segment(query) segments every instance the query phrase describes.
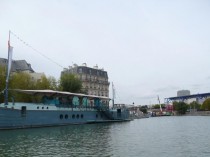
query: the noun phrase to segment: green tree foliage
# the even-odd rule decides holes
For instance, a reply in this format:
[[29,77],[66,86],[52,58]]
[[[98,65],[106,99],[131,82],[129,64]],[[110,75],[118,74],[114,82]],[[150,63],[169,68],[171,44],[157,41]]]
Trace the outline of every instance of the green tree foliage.
[[194,101],[192,102],[188,105],[189,109],[195,109],[200,110],[201,108],[201,106],[198,102]]
[[146,106],[141,106],[140,108],[140,112],[141,111],[146,114],[147,112],[148,107],[145,105]]
[[49,89],[56,90],[58,90],[58,84],[55,78],[51,76],[49,78],[48,76],[48,80],[50,84],[50,85]]
[[6,67],[2,66],[0,66],[0,102],[1,104],[4,100],[3,90],[5,89],[6,83]]
[[162,109],[165,109],[166,107],[166,105],[165,104],[161,104]]
[[[46,76],[42,76],[41,79],[37,80],[32,79],[32,78],[29,73],[19,72],[21,73],[16,73],[11,76],[10,84],[10,88],[13,89],[17,89],[32,90],[36,89],[36,90],[53,89],[51,90],[57,89],[56,82],[55,78],[52,77],[46,78]],[[28,95],[22,93],[14,92],[14,91],[9,92],[14,96],[15,100],[15,101],[30,102],[32,101],[32,98]]]
[[[12,90],[9,90],[9,101],[11,101],[11,98],[15,100],[17,103],[17,101],[26,102],[30,102],[32,101],[32,97],[29,95],[14,91],[15,88],[16,89],[32,90],[35,89],[39,90],[44,89],[50,89],[54,90],[57,89],[57,82],[55,78],[53,77],[46,78],[46,76],[42,76],[40,80],[36,80],[32,79],[31,75],[28,73],[22,72],[18,72],[20,73],[14,73],[10,75],[9,84],[9,89],[14,89]],[[6,71],[4,67],[0,67],[0,78],[1,84],[0,89],[2,92],[5,88],[6,76],[5,77]],[[4,97],[2,93],[0,97],[0,102],[2,102],[4,101]]]
[[39,90],[47,89],[56,90],[57,90],[58,86],[57,88],[57,82],[55,78],[51,76],[47,78],[45,75],[41,77],[41,79],[36,81],[35,84],[35,88]]
[[160,109],[160,105],[158,104],[157,104],[152,107],[155,109]]
[[47,76],[42,76],[41,79],[36,81],[35,84],[35,88],[39,90],[46,89],[50,89],[51,83],[50,85],[50,81],[45,77]]
[[10,84],[9,82],[10,86],[9,84],[10,89],[35,89],[35,81],[33,81],[29,73],[20,72],[18,73],[13,73],[10,78]]
[[174,110],[176,110],[178,114],[181,114],[182,115],[186,113],[188,107],[186,103],[182,102],[175,102],[177,101],[173,102],[173,106]]
[[[57,82],[55,78],[53,77],[48,77],[48,78],[44,75],[41,77],[42,78],[34,82],[35,83],[34,87],[36,88],[34,89],[41,90],[49,89],[53,90],[57,90]],[[42,98],[42,96],[37,96],[33,98],[36,98],[36,102],[37,100],[39,103]]]
[[205,110],[210,110],[210,98],[209,98],[205,100],[202,105],[201,108]]
[[[160,109],[160,104],[157,104],[152,107],[155,109]],[[161,108],[164,109],[165,108],[165,104],[161,104]]]
[[75,75],[71,74],[63,74],[62,76],[61,74],[60,83],[60,89],[63,91],[67,91],[77,93],[77,92],[81,92],[82,84],[82,83]]
[[[20,72],[18,73],[13,73],[10,78],[9,87],[9,89],[21,89],[28,90],[35,89],[35,81],[33,81],[29,73]],[[31,102],[32,100],[31,96],[29,95],[28,95],[11,90],[10,92],[9,90],[9,100],[12,96],[13,97],[15,101],[26,102]]]

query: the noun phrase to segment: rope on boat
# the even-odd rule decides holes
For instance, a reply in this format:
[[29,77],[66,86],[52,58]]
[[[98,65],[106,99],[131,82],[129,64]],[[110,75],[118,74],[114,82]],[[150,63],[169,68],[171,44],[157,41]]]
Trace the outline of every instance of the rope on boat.
[[64,68],[64,67],[52,59],[45,55],[43,55],[45,54],[41,52],[34,48],[27,42],[26,42],[13,32],[11,30],[10,33],[23,44],[28,47],[32,49],[32,50],[40,55],[46,59],[52,62],[58,66],[62,68]]

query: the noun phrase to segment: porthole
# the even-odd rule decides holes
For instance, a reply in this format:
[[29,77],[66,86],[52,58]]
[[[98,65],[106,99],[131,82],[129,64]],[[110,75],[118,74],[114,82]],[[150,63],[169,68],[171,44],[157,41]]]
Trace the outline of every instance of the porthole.
[[61,113],[60,118],[61,119],[63,119],[63,115]]
[[82,119],[84,117],[82,113],[81,116]]
[[74,113],[72,116],[73,120],[75,117]]
[[96,118],[98,118],[98,114],[96,114]]
[[79,114],[77,114],[77,120],[79,118]]
[[44,107],[41,108],[44,109]]
[[68,119],[68,115],[66,113],[65,118],[66,119]]
[[39,106],[37,106],[37,109],[39,109]]
[[49,107],[45,108],[48,109],[48,108]]
[[103,115],[101,113],[101,118],[103,118]]

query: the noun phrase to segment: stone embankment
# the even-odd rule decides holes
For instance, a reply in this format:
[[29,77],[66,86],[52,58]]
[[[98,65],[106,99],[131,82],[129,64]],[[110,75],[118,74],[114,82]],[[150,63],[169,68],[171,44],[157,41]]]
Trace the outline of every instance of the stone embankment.
[[186,115],[189,116],[210,116],[210,111],[197,111],[193,112],[187,112]]

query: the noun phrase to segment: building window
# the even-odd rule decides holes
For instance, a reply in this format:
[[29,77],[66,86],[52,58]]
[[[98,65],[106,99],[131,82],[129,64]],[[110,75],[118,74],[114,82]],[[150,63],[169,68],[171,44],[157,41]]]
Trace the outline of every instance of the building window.
[[82,73],[82,68],[79,68],[79,73]]

